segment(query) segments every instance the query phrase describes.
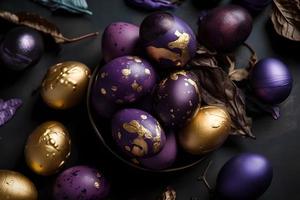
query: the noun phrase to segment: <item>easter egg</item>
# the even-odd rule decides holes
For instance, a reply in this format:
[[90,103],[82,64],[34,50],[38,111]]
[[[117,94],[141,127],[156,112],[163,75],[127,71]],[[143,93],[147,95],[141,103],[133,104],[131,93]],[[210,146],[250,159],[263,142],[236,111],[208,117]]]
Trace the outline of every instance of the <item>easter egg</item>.
[[190,59],[195,55],[196,51],[197,44],[195,34],[186,22],[181,19],[170,13],[164,12],[155,12],[155,13],[148,15],[143,21],[140,27],[140,35],[141,41],[145,50],[150,58],[158,63],[160,67],[165,68],[170,68],[179,69],[185,66]]
[[145,95],[151,93],[151,92],[155,86],[157,77],[155,72],[151,65],[145,60],[139,57],[133,56],[123,56],[125,57],[120,57],[113,60],[108,63],[99,70],[97,79],[95,82],[95,87],[93,88],[92,95],[96,97],[100,95],[108,101],[113,103],[120,104],[132,103],[135,102]]
[[35,186],[28,178],[21,174],[17,172],[6,170],[0,170],[0,199],[3,200],[36,200],[38,199],[38,195],[37,190]]
[[223,108],[215,106],[206,106],[201,108],[193,119],[180,131],[179,136],[180,143],[184,150],[190,154],[201,155],[208,153],[218,148],[224,143],[228,136],[231,130],[231,119],[229,113]]
[[184,71],[180,71],[171,73],[168,77],[161,81],[156,92],[154,107],[157,114],[166,127],[180,127],[184,125],[197,111],[200,105],[200,96],[198,87],[197,82],[197,78],[192,72]]
[[71,151],[71,140],[69,134],[67,130],[61,123],[54,121],[49,121],[42,124],[35,129],[29,137],[26,144],[25,149],[25,156],[26,162],[29,168],[36,173],[40,175],[51,175],[55,173],[62,168],[70,155]]
[[272,180],[273,174],[273,169],[271,164],[269,160],[263,156],[258,154],[248,153],[244,153],[234,157],[228,161],[227,161],[218,174],[216,190],[221,199],[240,200],[251,200],[258,199],[267,189],[270,185]]
[[62,172],[57,178],[54,185],[54,195],[53,193],[54,200],[67,200],[65,199],[74,200],[93,200],[91,199],[98,200],[105,199],[109,193],[110,190],[110,186],[108,182],[101,172],[94,168],[86,166],[76,166],[68,169]]
[[122,109],[113,116],[112,123],[112,134],[113,138],[117,145],[120,150],[126,154],[131,157],[136,157],[140,158],[153,156],[161,151],[166,141],[166,137],[164,132],[160,124],[153,116],[146,112],[138,109]]
[[281,61],[277,59],[273,58],[266,58],[261,60],[256,64],[251,72],[250,77],[250,81],[255,94],[258,98],[267,103],[272,104],[279,104],[283,102],[289,95],[292,89],[293,83],[293,79],[291,74],[287,66]]
[[57,109],[67,109],[75,106],[81,102],[85,95],[87,88],[90,76],[90,70],[87,66],[82,63],[74,61],[69,61],[65,62],[59,63],[50,68],[44,78],[41,88],[41,94],[42,98],[47,105],[52,108]]
[[138,53],[139,39],[139,27],[135,25],[129,23],[123,22],[116,22],[107,26],[105,30],[104,31],[102,38],[102,52],[104,60],[107,62],[115,58],[124,56],[129,55],[135,55]]
[[21,26],[13,29],[7,33],[2,42],[0,48],[0,59],[3,64],[8,68],[14,70],[22,70],[35,63],[39,60],[42,55],[44,51],[44,42],[41,34],[33,29],[26,27]]

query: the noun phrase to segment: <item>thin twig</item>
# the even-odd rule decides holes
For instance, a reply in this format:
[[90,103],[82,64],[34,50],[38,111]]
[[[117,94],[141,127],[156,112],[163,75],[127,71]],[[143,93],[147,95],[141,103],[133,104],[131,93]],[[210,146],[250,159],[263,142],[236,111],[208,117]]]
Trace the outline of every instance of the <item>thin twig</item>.
[[199,181],[202,181],[209,191],[212,191],[212,187],[210,185],[207,180],[207,174],[210,167],[212,163],[212,161],[209,161],[209,162],[202,175],[199,177],[198,178]]
[[59,37],[55,36],[55,37],[63,40],[65,41],[61,43],[69,43],[78,41],[88,38],[93,37],[99,35],[99,32],[93,32],[95,33],[91,33],[77,37],[73,38]]

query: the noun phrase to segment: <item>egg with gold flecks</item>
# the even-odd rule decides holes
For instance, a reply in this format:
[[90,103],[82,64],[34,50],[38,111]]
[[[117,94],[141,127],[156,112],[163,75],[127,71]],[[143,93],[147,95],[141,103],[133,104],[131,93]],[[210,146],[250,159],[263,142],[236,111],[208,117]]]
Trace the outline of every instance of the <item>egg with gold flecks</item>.
[[227,138],[230,133],[231,129],[231,119],[229,113],[223,108],[215,106],[207,106],[201,108],[193,119],[180,131],[179,136],[179,140],[181,145],[186,152],[197,155],[201,155],[215,150],[223,144]]
[[123,56],[125,57],[120,57],[113,60],[108,63],[100,69],[97,80],[95,82],[95,86],[93,89],[92,94],[95,98],[100,95],[108,101],[119,104],[130,103],[136,102],[138,100],[143,96],[150,93],[153,89],[155,85],[156,81],[156,74],[154,70],[150,64],[145,60],[139,57],[133,56]]
[[140,158],[149,157],[154,155],[160,152],[164,146],[166,142],[166,137],[164,132],[159,122],[152,116],[148,113],[144,111],[137,109],[123,109],[115,114],[112,120],[112,136],[116,143],[118,148],[124,153],[131,157]]
[[42,98],[47,105],[55,109],[67,109],[79,104],[85,95],[87,88],[91,72],[87,66],[82,63],[73,61],[69,61],[65,62],[59,63],[50,68],[47,73],[43,81],[41,89],[41,94]]
[[195,54],[197,45],[196,38],[194,33],[187,23],[172,14],[165,12],[156,12],[151,14],[144,19],[140,27],[140,35],[141,41],[149,57],[158,63],[161,67],[166,68],[176,68],[178,69],[184,67],[188,62]]
[[179,71],[171,74],[165,79],[161,81],[156,92],[155,99],[154,108],[156,113],[159,117],[166,127],[182,127],[188,120],[194,116],[200,106],[200,97],[197,79],[196,75],[191,72],[187,71]]
[[3,200],[37,200],[38,198],[38,194],[35,186],[28,178],[21,174],[17,172],[6,170],[0,170],[0,199]]
[[71,142],[69,134],[67,130],[61,123],[54,121],[49,121],[42,124],[35,129],[29,137],[26,144],[25,151],[25,157],[27,164],[31,170],[40,175],[51,175],[57,172],[65,163],[70,155],[71,151]]

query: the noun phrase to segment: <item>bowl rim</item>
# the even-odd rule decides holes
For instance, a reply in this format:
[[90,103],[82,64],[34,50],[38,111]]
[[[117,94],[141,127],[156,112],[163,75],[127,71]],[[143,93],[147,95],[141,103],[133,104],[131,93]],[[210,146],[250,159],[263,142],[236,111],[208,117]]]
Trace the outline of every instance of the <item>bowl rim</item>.
[[86,96],[86,103],[89,120],[94,130],[101,142],[107,150],[122,162],[128,166],[137,169],[141,171],[147,172],[164,173],[181,171],[192,167],[200,163],[205,160],[207,156],[201,156],[199,160],[194,161],[189,164],[183,166],[177,167],[171,167],[166,169],[154,170],[156,169],[151,169],[135,164],[124,158],[116,151],[110,147],[102,136],[101,132],[98,128],[94,119],[93,116],[91,108],[91,100],[90,102],[92,86],[97,75],[102,66],[103,65],[99,64],[94,69],[89,81],[88,88]]

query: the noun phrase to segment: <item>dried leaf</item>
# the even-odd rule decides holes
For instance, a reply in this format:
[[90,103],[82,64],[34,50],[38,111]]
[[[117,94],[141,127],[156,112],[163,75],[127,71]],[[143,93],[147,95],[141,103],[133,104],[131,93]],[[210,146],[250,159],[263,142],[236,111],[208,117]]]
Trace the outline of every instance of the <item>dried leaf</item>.
[[178,5],[184,1],[182,0],[125,0],[128,5],[132,5],[132,6],[148,10],[160,10],[169,9],[173,9]]
[[160,200],[176,200],[176,192],[173,188],[169,187],[167,187],[165,191],[163,193],[159,199]]
[[232,120],[232,126],[233,134],[255,138],[251,130],[252,120],[247,116],[246,111],[246,107],[244,99],[243,94],[237,86],[233,83],[225,72],[219,67],[202,66],[193,70],[197,75],[199,79],[201,90],[201,96],[204,102],[208,105],[217,105],[226,107],[226,108],[230,115]]
[[86,0],[33,0],[33,1],[41,4],[48,7],[53,11],[62,10],[73,13],[82,14],[87,14],[92,15],[92,13],[89,9],[88,11],[88,6]]
[[90,37],[100,34],[98,32],[92,33],[78,37],[74,38],[68,38],[64,36],[56,25],[50,22],[38,15],[33,13],[23,12],[14,13],[6,11],[0,11],[0,18],[1,18],[12,23],[19,25],[23,25],[32,28],[45,34],[46,35],[51,36],[57,44],[69,43],[74,42]]
[[10,120],[14,115],[17,109],[22,105],[22,101],[19,99],[12,99],[5,101],[1,99],[0,100],[0,127]]
[[202,46],[198,46],[197,51],[197,55],[193,60],[192,58],[191,64],[197,66],[206,66],[217,67],[217,60],[215,56],[216,56],[216,53],[214,52],[209,51],[206,47]]
[[271,18],[274,27],[277,33],[282,36],[291,40],[296,41],[300,41],[300,0],[274,0],[273,8],[273,12]]

